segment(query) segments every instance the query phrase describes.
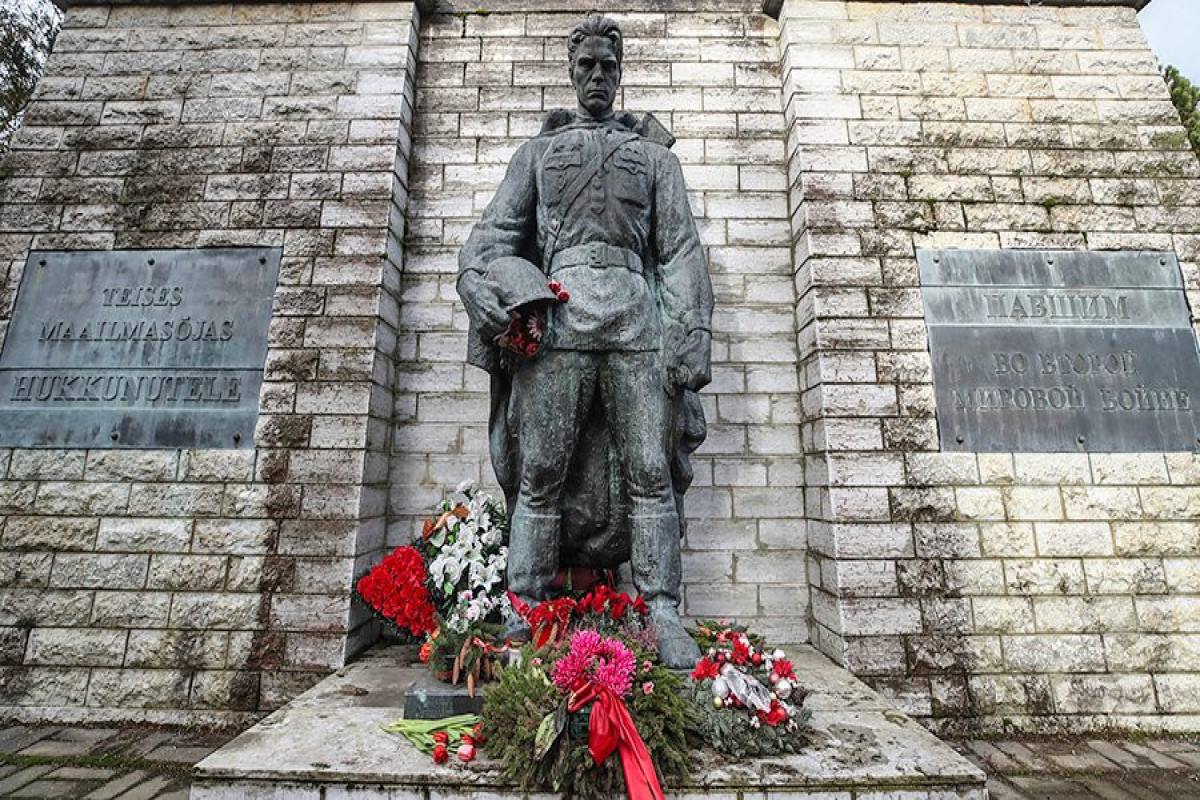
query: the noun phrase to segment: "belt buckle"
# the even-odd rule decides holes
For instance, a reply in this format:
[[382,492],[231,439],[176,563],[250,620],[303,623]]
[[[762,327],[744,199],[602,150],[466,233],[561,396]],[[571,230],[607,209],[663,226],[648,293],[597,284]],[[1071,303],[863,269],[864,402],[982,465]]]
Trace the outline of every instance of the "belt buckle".
[[600,267],[604,265],[604,252],[602,248],[598,247],[590,248],[587,255],[587,264],[591,267]]

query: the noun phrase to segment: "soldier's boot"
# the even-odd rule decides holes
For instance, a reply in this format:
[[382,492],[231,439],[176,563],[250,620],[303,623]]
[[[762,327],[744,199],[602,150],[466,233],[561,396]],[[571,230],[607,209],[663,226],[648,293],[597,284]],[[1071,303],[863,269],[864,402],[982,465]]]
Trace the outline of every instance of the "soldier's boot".
[[649,602],[649,618],[657,633],[659,657],[664,666],[673,669],[691,669],[700,657],[700,652],[696,643],[684,627],[678,612],[678,601],[660,595]]
[[[519,499],[513,518],[509,544],[508,567],[508,587],[530,611],[547,597],[557,569],[560,518],[558,514],[546,514],[529,511]],[[518,615],[507,628],[504,635],[515,642],[530,641],[531,631],[526,621]]]
[[632,566],[635,584],[649,604],[649,620],[657,633],[660,662],[672,669],[692,668],[700,657],[699,648],[684,627],[678,612],[681,576],[679,523],[672,498],[664,498],[662,507],[651,513],[633,514],[630,519],[633,550]]

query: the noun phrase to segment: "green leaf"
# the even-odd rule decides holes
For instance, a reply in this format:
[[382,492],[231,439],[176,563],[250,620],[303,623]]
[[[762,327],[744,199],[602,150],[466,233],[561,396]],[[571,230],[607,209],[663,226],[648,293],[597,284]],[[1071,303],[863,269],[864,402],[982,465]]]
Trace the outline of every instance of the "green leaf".
[[545,715],[539,725],[535,737],[535,744],[534,757],[535,761],[542,761],[554,746],[562,732],[562,728],[558,727],[558,711]]

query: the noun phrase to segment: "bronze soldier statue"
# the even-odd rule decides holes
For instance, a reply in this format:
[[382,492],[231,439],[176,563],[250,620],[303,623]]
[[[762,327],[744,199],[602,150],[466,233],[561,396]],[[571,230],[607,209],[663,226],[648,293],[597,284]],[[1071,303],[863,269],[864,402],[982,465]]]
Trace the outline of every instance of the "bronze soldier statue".
[[[579,101],[576,111],[550,111],[541,133],[516,150],[500,187],[460,253],[458,289],[471,321],[468,361],[491,373],[492,412],[489,427],[492,461],[511,513],[508,587],[531,606],[548,597],[559,567],[580,566],[608,569],[630,560],[635,585],[648,603],[663,662],[672,667],[691,666],[699,652],[679,619],[682,498],[693,476],[688,456],[705,438],[704,418],[696,392],[710,381],[712,289],[680,165],[669,148],[675,139],[650,115],[614,114],[613,105],[622,72],[623,39],[616,22],[594,14],[575,27],[568,39],[569,72]],[[547,301],[545,339],[533,359],[502,359],[493,340],[510,325],[510,311],[539,295],[548,280],[560,282],[570,295],[566,302]]]

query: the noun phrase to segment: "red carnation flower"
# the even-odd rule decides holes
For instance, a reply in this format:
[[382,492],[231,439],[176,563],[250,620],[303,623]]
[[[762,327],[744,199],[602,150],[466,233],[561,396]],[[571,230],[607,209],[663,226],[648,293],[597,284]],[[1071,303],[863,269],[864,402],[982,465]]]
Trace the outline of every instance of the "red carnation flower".
[[786,710],[778,700],[773,700],[769,709],[767,712],[759,711],[756,712],[760,721],[771,727],[775,727],[781,723],[786,722],[788,718],[788,714]]
[[732,659],[736,665],[744,665],[749,661],[750,655],[750,650],[747,641],[744,637],[735,637],[733,642]]
[[702,657],[696,664],[694,669],[691,674],[691,678],[696,681],[707,679],[715,679],[719,674],[717,665],[707,657]]

